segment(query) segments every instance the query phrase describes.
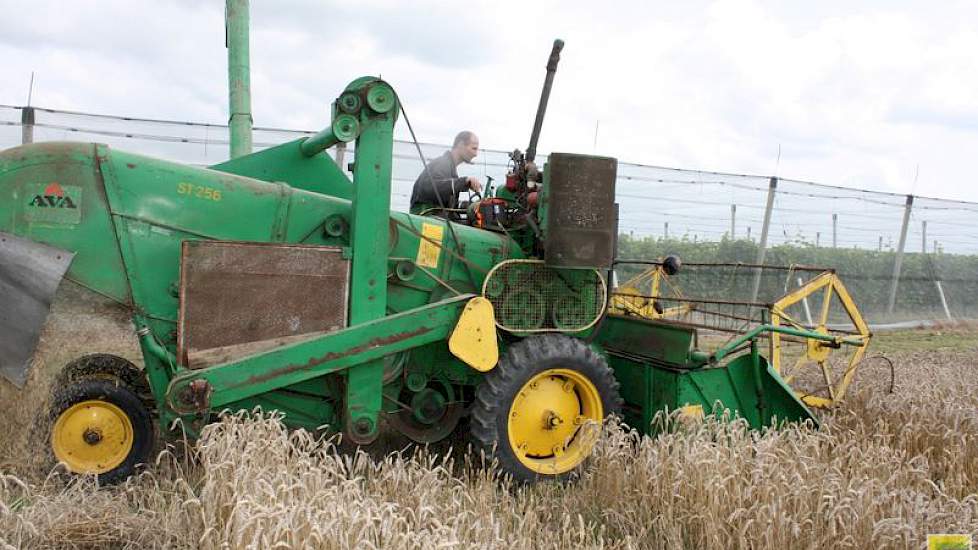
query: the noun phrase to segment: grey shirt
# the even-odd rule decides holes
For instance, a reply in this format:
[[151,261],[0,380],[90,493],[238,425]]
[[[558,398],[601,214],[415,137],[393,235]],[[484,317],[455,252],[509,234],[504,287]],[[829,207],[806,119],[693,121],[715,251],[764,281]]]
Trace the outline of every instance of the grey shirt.
[[450,151],[446,151],[443,155],[428,162],[426,167],[415,181],[410,204],[413,213],[417,206],[425,206],[430,205],[435,207],[456,208],[458,203],[458,194],[469,189],[468,177],[458,177],[456,165]]

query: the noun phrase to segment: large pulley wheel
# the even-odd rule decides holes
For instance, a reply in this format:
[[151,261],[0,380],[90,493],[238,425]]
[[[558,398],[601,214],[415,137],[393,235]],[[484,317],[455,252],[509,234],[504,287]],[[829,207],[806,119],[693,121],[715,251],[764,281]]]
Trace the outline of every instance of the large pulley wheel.
[[387,414],[387,421],[391,426],[416,443],[429,444],[444,439],[453,433],[465,411],[463,404],[455,400],[451,387],[446,385],[444,392],[429,387],[418,392],[402,391],[400,398],[406,408]]
[[68,471],[75,474],[97,474],[100,482],[106,485],[122,481],[134,473],[137,466],[147,461],[154,442],[154,427],[150,413],[137,393],[128,385],[117,379],[100,377],[78,379],[58,389],[55,393],[50,415],[49,445],[54,459],[63,464]]
[[527,482],[542,478],[565,478],[587,459],[600,432],[602,422],[607,416],[620,413],[621,406],[618,382],[604,359],[579,340],[568,336],[551,334],[527,338],[511,347],[478,388],[472,411],[472,436],[488,451],[493,452],[502,470],[518,481]]

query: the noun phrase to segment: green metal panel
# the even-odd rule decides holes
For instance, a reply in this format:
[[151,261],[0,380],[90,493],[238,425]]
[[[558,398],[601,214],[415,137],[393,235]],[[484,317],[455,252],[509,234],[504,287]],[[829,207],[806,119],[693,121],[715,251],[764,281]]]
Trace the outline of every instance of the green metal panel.
[[327,154],[320,154],[310,157],[305,156],[301,150],[301,145],[306,139],[305,138],[290,142],[245,156],[214,165],[210,169],[245,176],[269,182],[284,182],[295,188],[346,199],[352,198],[352,184],[342,171]]
[[[129,288],[99,171],[94,159],[94,144],[52,142],[14,148],[0,153],[0,229],[43,243],[78,252],[65,277],[122,303],[130,303]],[[51,216],[48,212],[68,212],[66,216]],[[46,215],[38,216],[35,211],[44,211]]]
[[175,403],[175,409],[186,408],[184,389],[197,380],[207,381],[208,406],[217,409],[237,401],[377,360],[387,355],[446,339],[471,295],[464,295],[399,314],[354,325],[346,329],[285,346],[205,369],[186,371],[173,380],[170,386],[168,403]]
[[609,350],[622,354],[642,357],[654,361],[659,361],[678,366],[687,366],[695,332],[693,329],[670,323],[623,316],[608,315],[603,322],[595,339],[596,342]]

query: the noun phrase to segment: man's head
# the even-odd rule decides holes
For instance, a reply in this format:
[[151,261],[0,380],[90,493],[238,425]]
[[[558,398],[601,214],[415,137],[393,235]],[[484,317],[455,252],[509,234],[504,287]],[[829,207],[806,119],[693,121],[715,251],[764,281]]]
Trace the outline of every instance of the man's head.
[[479,148],[479,141],[477,136],[471,131],[462,131],[455,137],[451,153],[457,164],[462,162],[469,163],[477,156]]

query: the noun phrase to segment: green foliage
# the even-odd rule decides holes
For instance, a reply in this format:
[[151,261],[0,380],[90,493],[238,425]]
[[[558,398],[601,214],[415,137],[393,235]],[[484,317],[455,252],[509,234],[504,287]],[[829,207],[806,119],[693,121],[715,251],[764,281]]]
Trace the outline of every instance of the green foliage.
[[[978,318],[978,255],[904,253],[900,281],[893,315],[886,315],[895,258],[895,252],[840,248],[816,247],[811,243],[797,242],[773,246],[767,250],[764,263],[768,265],[805,265],[835,269],[865,316],[872,322],[906,319],[940,318],[944,315],[935,281],[940,280],[952,315],[958,318]],[[677,255],[686,263],[755,263],[757,255],[757,243],[744,239],[697,242],[687,238],[637,238],[621,235],[619,241],[618,258],[652,260],[668,255]],[[713,269],[711,273],[695,273],[696,268],[682,271],[675,280],[688,297],[748,300],[752,289],[753,270],[746,268]],[[794,277],[805,273],[797,273],[788,278],[785,271],[764,271],[758,300],[771,301],[797,285]],[[619,267],[619,276],[622,281],[641,270],[641,265]]]

